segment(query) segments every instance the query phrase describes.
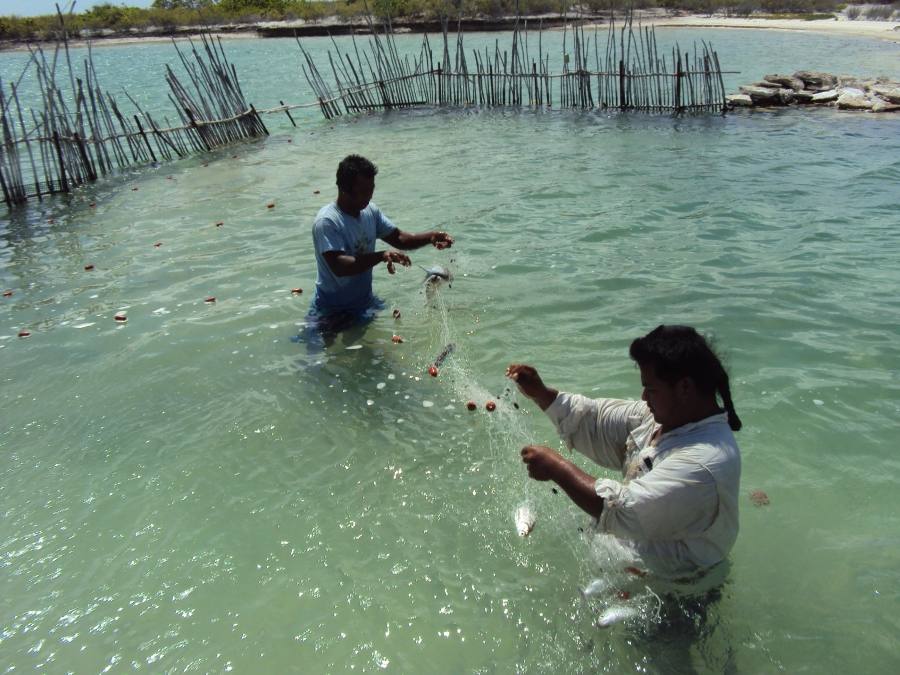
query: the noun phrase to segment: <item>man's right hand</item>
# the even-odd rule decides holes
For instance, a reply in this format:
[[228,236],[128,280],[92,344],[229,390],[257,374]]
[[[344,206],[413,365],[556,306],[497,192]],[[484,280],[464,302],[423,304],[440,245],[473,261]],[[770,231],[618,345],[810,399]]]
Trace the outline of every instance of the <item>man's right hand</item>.
[[537,404],[542,410],[546,410],[558,396],[558,390],[546,387],[536,369],[530,365],[520,364],[510,364],[506,370],[506,375],[515,382],[522,393]]
[[393,250],[383,251],[382,258],[387,265],[387,269],[390,274],[394,274],[395,272],[394,263],[398,263],[405,267],[409,267],[411,264],[410,258],[406,255],[398,251]]

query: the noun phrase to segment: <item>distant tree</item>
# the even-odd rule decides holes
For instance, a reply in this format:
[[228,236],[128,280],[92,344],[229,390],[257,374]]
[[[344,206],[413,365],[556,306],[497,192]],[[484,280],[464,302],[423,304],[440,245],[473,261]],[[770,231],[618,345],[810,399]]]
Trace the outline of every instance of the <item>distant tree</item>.
[[153,0],[152,9],[170,10],[176,9],[198,10],[208,8],[214,5],[214,0]]
[[94,27],[103,28],[116,28],[122,25],[127,15],[127,9],[124,7],[116,6],[110,3],[104,3],[93,7],[85,11],[82,15],[86,23]]

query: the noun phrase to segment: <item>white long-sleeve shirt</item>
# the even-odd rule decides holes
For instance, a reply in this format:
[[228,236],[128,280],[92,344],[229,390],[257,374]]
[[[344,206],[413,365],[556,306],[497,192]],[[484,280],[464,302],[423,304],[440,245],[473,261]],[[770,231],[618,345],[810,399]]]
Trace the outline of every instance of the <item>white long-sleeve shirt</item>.
[[722,561],[732,548],[738,534],[738,505],[741,462],[739,449],[724,412],[680,427],[651,440],[659,427],[644,402],[609,399],[593,400],[580,395],[560,393],[546,411],[569,449],[575,449],[602,466],[622,471],[624,482],[599,478],[595,484],[596,492],[605,502],[597,524],[600,531],[613,534],[638,555],[646,566],[658,574],[673,578],[689,576]]

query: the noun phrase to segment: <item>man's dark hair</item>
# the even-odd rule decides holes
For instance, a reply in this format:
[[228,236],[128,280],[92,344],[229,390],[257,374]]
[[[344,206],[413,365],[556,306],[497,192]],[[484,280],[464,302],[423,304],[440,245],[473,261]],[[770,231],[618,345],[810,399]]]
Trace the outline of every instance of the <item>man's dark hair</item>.
[[652,367],[657,377],[671,385],[688,376],[702,394],[719,394],[728,417],[729,427],[737,432],[742,426],[732,403],[728,374],[707,340],[692,327],[676,325],[660,325],[645,336],[634,340],[629,349],[630,356],[639,366]]
[[352,191],[355,183],[356,177],[360,175],[370,178],[374,178],[378,172],[377,167],[369,160],[359,155],[351,154],[344,158],[339,164],[336,175],[336,182],[340,191],[344,192],[348,192]]

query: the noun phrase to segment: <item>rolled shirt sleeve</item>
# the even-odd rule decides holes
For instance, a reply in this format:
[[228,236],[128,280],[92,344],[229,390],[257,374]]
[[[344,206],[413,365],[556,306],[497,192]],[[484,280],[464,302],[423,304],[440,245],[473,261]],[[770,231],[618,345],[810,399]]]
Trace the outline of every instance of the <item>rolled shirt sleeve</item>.
[[576,394],[560,393],[545,412],[555,425],[561,438],[569,449],[574,449],[604,467],[622,470],[629,434],[649,412],[642,401],[630,401],[615,399],[592,399]]
[[707,468],[690,456],[674,455],[661,461],[649,472],[624,484],[614,480],[600,479],[595,484],[596,493],[604,500],[604,507],[598,522],[599,529],[619,537],[639,541],[668,541],[687,540],[700,536],[712,525],[717,515],[719,498],[715,479]]
[[313,238],[315,250],[320,253],[335,251],[349,253],[354,253],[348,243],[340,225],[330,218],[322,217],[315,221],[313,229]]

